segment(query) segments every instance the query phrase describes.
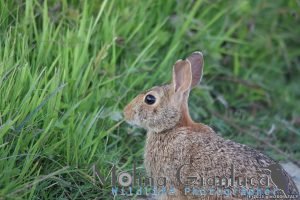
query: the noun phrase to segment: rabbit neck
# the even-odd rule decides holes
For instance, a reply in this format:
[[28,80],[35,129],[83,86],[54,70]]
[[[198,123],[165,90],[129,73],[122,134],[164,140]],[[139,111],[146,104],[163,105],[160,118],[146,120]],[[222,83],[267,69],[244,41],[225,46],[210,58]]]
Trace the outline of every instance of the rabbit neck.
[[176,126],[176,128],[185,127],[187,127],[194,131],[205,133],[209,133],[214,132],[210,127],[204,124],[200,123],[198,123],[194,122],[189,113],[188,103],[187,98],[188,100],[188,95],[187,97],[184,101],[181,107],[181,117],[179,121]]
[[192,119],[189,113],[189,110],[188,105],[186,100],[182,105],[181,108],[181,117],[177,125],[177,127],[187,127],[194,126],[194,124],[196,124]]

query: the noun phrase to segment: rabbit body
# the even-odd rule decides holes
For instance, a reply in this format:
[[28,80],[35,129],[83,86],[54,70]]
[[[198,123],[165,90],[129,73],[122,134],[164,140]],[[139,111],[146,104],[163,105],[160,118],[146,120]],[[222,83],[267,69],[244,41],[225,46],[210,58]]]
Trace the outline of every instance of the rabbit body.
[[[274,161],[263,154],[244,145],[236,143],[230,140],[226,140],[219,136],[208,126],[193,121],[189,115],[188,100],[190,90],[200,82],[203,72],[203,55],[199,52],[195,52],[185,60],[180,60],[176,62],[173,68],[173,78],[171,84],[154,87],[140,94],[135,98],[125,107],[124,112],[125,117],[128,122],[142,127],[147,129],[147,137],[144,158],[145,167],[148,175],[155,179],[156,186],[166,186],[167,191],[156,198],[163,200],[175,199],[181,200],[198,199],[248,199],[247,195],[241,192],[242,188],[246,189],[257,188],[264,190],[268,189],[277,195],[295,195],[295,199],[299,199],[299,193],[291,177]],[[209,190],[202,191],[203,188]],[[216,193],[217,190],[222,193]]]
[[[155,178],[164,177],[168,177],[167,186],[173,185],[176,189],[176,195],[161,196],[160,199],[235,199],[230,195],[220,196],[214,195],[202,195],[198,193],[193,194],[191,186],[189,192],[185,193],[185,187],[179,184],[178,175],[178,170],[183,164],[184,166],[180,171],[180,178],[182,182],[186,181],[187,176],[208,178],[217,175],[221,177],[228,177],[232,176],[231,167],[234,166],[234,175],[237,177],[253,177],[258,181],[264,174],[269,180],[269,186],[273,192],[276,187],[272,181],[270,175],[265,173],[265,169],[270,165],[276,163],[263,154],[244,145],[236,143],[232,141],[224,139],[217,135],[208,127],[203,126],[202,132],[195,131],[188,128],[176,128],[170,131],[166,134],[148,133],[145,152],[145,167],[150,176]],[[281,171],[286,178],[286,183],[288,186],[288,194],[296,194],[297,190],[292,180],[285,171]],[[235,198],[239,199],[247,199],[246,195],[242,196],[238,191]],[[247,190],[251,187],[259,187],[257,182],[250,186],[248,182]],[[199,188],[196,183],[193,187]],[[241,179],[242,183],[245,180]]]

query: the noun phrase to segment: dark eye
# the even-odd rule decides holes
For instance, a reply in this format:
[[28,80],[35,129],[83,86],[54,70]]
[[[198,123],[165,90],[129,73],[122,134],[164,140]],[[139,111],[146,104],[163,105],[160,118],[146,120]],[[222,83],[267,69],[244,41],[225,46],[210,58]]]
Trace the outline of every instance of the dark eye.
[[148,94],[145,98],[145,100],[144,100],[146,104],[150,105],[154,104],[156,100],[155,96],[154,96],[150,94]]

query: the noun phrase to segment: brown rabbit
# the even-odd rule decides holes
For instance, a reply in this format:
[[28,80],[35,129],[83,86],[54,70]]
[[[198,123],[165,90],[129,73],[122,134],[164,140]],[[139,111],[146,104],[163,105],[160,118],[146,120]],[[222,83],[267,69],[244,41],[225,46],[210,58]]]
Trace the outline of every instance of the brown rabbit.
[[[171,83],[167,85],[153,87],[149,90],[140,94],[129,104],[125,107],[124,112],[125,117],[128,122],[142,127],[147,129],[147,137],[144,158],[144,162],[148,175],[157,180],[164,180],[163,184],[155,182],[159,186],[165,186],[167,192],[156,195],[157,199],[248,199],[254,196],[263,199],[268,197],[280,199],[299,199],[299,193],[291,177],[278,164],[268,157],[263,154],[244,145],[228,140],[224,139],[216,134],[209,126],[199,123],[195,123],[189,115],[188,100],[190,90],[200,82],[203,72],[203,55],[199,52],[195,52],[185,60],[180,60],[176,62],[173,68],[173,78]],[[276,182],[271,178],[277,177]],[[271,171],[273,167],[276,171]]]

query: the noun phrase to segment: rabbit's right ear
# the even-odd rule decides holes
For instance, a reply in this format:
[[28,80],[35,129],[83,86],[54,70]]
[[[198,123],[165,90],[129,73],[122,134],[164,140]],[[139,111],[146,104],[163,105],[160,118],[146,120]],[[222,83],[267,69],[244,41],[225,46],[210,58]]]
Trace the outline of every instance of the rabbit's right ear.
[[201,81],[203,73],[203,68],[204,64],[203,55],[201,52],[198,51],[193,53],[186,59],[191,63],[192,76],[192,80],[191,89],[197,85]]
[[182,94],[186,92],[190,89],[192,81],[192,75],[191,64],[189,61],[185,60],[178,60],[173,67],[173,78],[172,82],[174,89],[175,93],[177,93]]

